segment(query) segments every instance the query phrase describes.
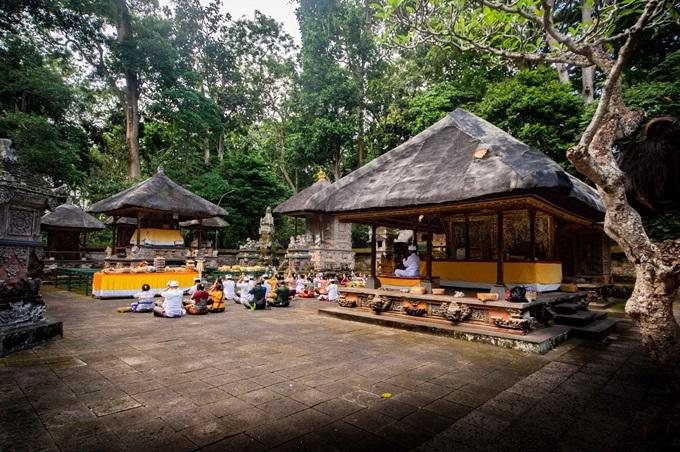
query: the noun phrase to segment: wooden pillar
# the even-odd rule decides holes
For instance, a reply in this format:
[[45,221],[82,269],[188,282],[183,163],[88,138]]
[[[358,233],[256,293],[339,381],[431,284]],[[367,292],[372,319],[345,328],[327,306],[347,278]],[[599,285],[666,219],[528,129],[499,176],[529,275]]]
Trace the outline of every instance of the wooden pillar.
[[298,234],[298,217],[295,217],[294,220],[294,235],[297,236]]
[[497,280],[496,284],[500,286],[504,286],[504,275],[503,271],[504,255],[504,245],[503,222],[503,211],[499,208],[497,215]]
[[113,218],[112,228],[112,250],[114,257],[116,253],[117,241],[117,234],[118,224],[117,224],[119,217],[114,215],[112,218]]
[[536,211],[533,209],[529,209],[528,212],[529,216],[530,238],[530,259],[533,263],[536,259],[536,234],[535,227]]
[[377,264],[376,253],[377,248],[376,245],[376,226],[372,224],[371,229],[371,276],[375,281],[376,275],[376,268]]
[[137,219],[136,240],[136,245],[139,247],[141,244],[141,222],[142,214],[141,212],[137,212]]
[[467,214],[464,214],[464,229],[465,251],[465,260],[468,261],[470,260],[470,245],[469,222],[469,214],[465,213]]
[[432,276],[432,253],[433,249],[432,242],[433,236],[431,228],[427,233],[426,250],[426,275],[428,280],[431,280]]
[[199,219],[198,222],[198,229],[197,248],[200,249],[201,249],[203,240],[203,232],[202,219]]

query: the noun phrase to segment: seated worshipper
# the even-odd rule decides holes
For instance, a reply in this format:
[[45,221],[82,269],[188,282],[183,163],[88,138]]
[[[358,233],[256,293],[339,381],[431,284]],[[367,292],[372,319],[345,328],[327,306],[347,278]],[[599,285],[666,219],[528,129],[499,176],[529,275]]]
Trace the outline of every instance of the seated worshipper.
[[332,302],[338,300],[338,290],[337,281],[334,277],[330,282],[326,289],[328,294],[319,296],[319,300]]
[[261,279],[262,285],[265,288],[266,292],[265,299],[268,297],[271,292],[272,288],[271,284],[269,282],[269,276],[265,274],[266,275],[262,275]]
[[214,290],[209,291],[210,299],[213,303],[209,303],[208,311],[212,313],[225,312],[224,293],[224,289],[221,284],[217,284],[214,288]]
[[276,295],[275,299],[268,302],[270,306],[277,307],[288,307],[290,304],[290,291],[289,287],[285,284],[283,280],[279,280],[280,284],[275,291]]
[[138,292],[132,296],[138,300],[135,302],[131,303],[130,307],[122,307],[116,310],[120,313],[131,312],[135,313],[152,312],[154,307],[154,293],[150,290],[150,286],[147,284],[143,284],[140,292]]
[[346,274],[343,274],[343,276],[341,280],[340,281],[340,285],[342,286],[346,286],[348,285],[350,281]]
[[402,277],[415,277],[419,276],[420,262],[419,258],[417,254],[417,250],[416,246],[412,245],[407,248],[410,254],[403,262],[405,269],[403,270],[399,269],[395,270],[395,275]]
[[186,314],[186,310],[182,308],[183,291],[179,287],[179,283],[176,281],[169,281],[166,288],[159,294],[165,298],[161,305],[157,303],[153,310],[154,316],[171,318],[176,317],[180,317]]
[[218,284],[223,286],[224,284],[221,278],[221,277],[218,276],[215,281],[212,285],[208,290],[210,292],[214,291]]
[[252,300],[242,300],[242,304],[248,309],[252,311],[257,310],[262,310],[267,308],[266,301],[266,289],[263,285],[262,281],[258,280],[254,288],[250,290],[249,294],[252,295]]
[[269,284],[270,289],[267,294],[267,299],[272,299],[276,298],[276,291],[279,286],[280,285],[279,280],[276,276],[270,276],[272,277],[267,280],[268,286]]
[[198,285],[201,284],[201,278],[195,278],[194,281],[194,285],[193,285],[187,290],[187,294],[191,296],[198,290]]
[[303,275],[299,275],[295,282],[295,290],[298,295],[300,293],[305,289],[307,282],[306,278]]
[[236,284],[233,279],[231,275],[227,275],[225,280],[224,287],[224,297],[226,301],[232,301],[238,304],[240,303],[239,298],[236,294],[235,287],[236,289]]
[[208,308],[207,306],[210,296],[209,292],[205,290],[204,284],[198,284],[197,289],[191,297],[191,303],[187,304],[186,307],[187,313],[191,315],[202,315],[208,313]]
[[318,283],[317,290],[317,294],[320,295],[327,295],[328,292],[327,292],[329,284],[330,284],[330,280],[322,277],[322,278]]

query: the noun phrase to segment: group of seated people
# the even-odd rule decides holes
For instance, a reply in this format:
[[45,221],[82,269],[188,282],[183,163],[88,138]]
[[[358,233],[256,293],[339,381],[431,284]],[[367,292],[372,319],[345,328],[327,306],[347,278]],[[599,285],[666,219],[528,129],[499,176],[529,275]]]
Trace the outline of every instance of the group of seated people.
[[[337,278],[326,278],[322,272],[313,277],[292,273],[286,278],[264,275],[258,278],[244,275],[236,282],[231,275],[226,275],[223,281],[219,276],[209,288],[201,278],[196,278],[193,285],[188,290],[182,290],[177,281],[170,281],[165,289],[160,292],[163,301],[154,301],[154,293],[147,284],[143,284],[141,291],[134,295],[135,301],[128,307],[119,308],[117,312],[152,312],[159,317],[180,317],[186,315],[200,315],[225,311],[225,303],[230,302],[242,305],[251,311],[267,309],[274,307],[288,307],[292,298],[296,296],[303,298],[317,298],[323,301],[334,302],[339,298],[338,282]],[[350,278],[343,275],[339,285],[349,285]]]

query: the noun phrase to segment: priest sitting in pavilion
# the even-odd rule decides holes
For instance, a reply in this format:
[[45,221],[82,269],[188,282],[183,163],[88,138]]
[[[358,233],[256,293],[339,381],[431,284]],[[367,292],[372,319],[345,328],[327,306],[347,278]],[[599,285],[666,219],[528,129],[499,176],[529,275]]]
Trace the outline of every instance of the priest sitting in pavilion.
[[419,276],[420,266],[420,262],[419,258],[417,254],[417,248],[414,244],[408,247],[410,254],[407,259],[403,259],[403,264],[405,269],[395,269],[395,275],[401,277],[415,277]]

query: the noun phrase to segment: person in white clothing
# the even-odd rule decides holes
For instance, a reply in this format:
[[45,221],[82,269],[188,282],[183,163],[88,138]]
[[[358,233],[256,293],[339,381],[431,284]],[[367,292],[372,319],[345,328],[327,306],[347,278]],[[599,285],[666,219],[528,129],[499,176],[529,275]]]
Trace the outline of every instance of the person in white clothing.
[[230,275],[227,275],[224,284],[224,297],[226,301],[232,301],[239,304],[239,298],[236,294],[235,289],[236,285],[233,279]]
[[326,288],[326,294],[319,296],[319,300],[332,302],[338,300],[338,291],[337,280],[334,278],[330,280],[330,284]]
[[182,289],[179,288],[179,283],[176,281],[169,281],[167,287],[167,288],[160,293],[164,298],[163,303],[154,307],[154,315],[161,317],[180,317],[186,314],[185,310],[182,306],[182,302],[184,293]]
[[265,299],[268,299],[270,293],[272,289],[272,287],[268,280],[268,275],[263,275],[262,278],[262,287],[264,287],[266,292],[265,295]]
[[193,296],[194,293],[198,290],[197,288],[200,283],[201,285],[201,278],[195,278],[194,281],[194,285],[190,287],[187,291],[188,295]]
[[420,266],[420,262],[419,258],[417,254],[417,249],[415,245],[412,245],[407,248],[410,253],[407,259],[403,259],[404,270],[400,269],[395,270],[395,275],[403,277],[414,277],[419,276]]

